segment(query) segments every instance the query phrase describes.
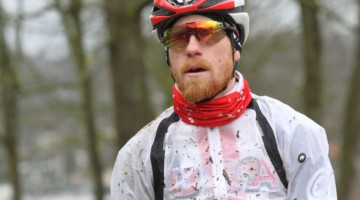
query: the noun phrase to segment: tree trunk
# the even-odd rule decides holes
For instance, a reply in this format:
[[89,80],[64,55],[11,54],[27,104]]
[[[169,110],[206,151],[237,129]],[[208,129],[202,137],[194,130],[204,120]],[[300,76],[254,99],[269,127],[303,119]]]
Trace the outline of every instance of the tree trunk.
[[317,4],[316,0],[299,0],[301,8],[302,17],[303,35],[303,52],[305,68],[305,82],[303,90],[304,96],[304,105],[305,114],[317,122],[321,122],[322,106],[322,68],[321,64],[322,50],[322,44],[321,37],[319,29],[319,22],[317,17],[319,8]]
[[23,61],[22,42],[22,35],[23,29],[22,31],[23,24],[22,26],[24,14],[24,0],[17,0],[18,16],[16,22],[16,27],[15,25],[16,33],[16,37],[15,35],[16,41],[15,39],[16,47],[16,57],[17,63],[20,63],[16,66],[21,66],[21,65]]
[[[349,81],[347,97],[344,111],[343,132],[343,140],[342,153],[340,161],[341,170],[340,174],[340,178],[338,186],[339,199],[345,200],[349,199],[350,193],[353,188],[353,181],[356,176],[356,169],[358,146],[360,137],[359,139],[360,101],[360,38],[360,23],[358,23],[357,28],[357,39],[355,59],[355,64],[350,82]],[[358,12],[358,20],[360,20],[360,12]],[[358,0],[358,7],[360,7],[360,0]]]
[[102,200],[104,194],[102,180],[102,171],[101,160],[99,156],[96,132],[95,115],[93,107],[94,101],[93,103],[92,82],[92,75],[85,61],[85,54],[83,46],[83,32],[80,17],[82,6],[81,0],[71,0],[68,8],[64,9],[58,0],[56,3],[58,9],[62,15],[62,19],[66,32],[67,39],[71,52],[72,58],[77,68],[79,84],[81,92],[82,108],[84,114],[82,119],[86,129],[87,137],[87,146],[89,157],[91,163],[95,194],[96,200]]
[[20,180],[19,170],[18,165],[19,165],[17,148],[17,137],[18,115],[18,93],[19,85],[17,75],[17,71],[13,64],[5,38],[5,20],[6,18],[4,10],[3,11],[0,1],[0,70],[0,85],[2,93],[0,96],[3,110],[2,114],[4,130],[4,144],[6,149],[8,160],[8,168],[9,178],[12,185],[14,194],[13,197],[14,200],[20,200],[22,195]]
[[112,78],[113,92],[115,111],[115,119],[117,138],[117,148],[122,147],[130,137],[134,135],[137,131],[149,121],[152,116],[146,84],[146,77],[144,61],[144,42],[141,34],[140,19],[140,12],[146,1],[122,0],[123,1],[105,0],[105,8],[107,19],[107,25],[110,37],[109,42],[110,66]]

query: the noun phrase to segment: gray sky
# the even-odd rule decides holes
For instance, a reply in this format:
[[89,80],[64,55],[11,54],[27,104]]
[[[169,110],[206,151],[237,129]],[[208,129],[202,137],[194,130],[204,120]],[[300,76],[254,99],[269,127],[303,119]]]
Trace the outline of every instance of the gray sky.
[[[34,56],[39,54],[48,58],[53,58],[66,56],[67,49],[65,40],[63,36],[59,18],[55,11],[47,12],[40,17],[25,21],[22,33],[24,51],[28,54]],[[267,32],[271,29],[275,29],[284,27],[297,29],[298,25],[299,7],[296,0],[248,0],[249,10],[251,18],[251,30],[250,34],[254,34],[265,31]],[[343,28],[346,27],[352,27],[357,23],[356,16],[357,8],[354,0],[320,0],[327,8],[337,12],[340,17],[344,19],[346,23],[330,24],[333,28],[342,31],[350,31]],[[94,23],[94,19],[96,19],[96,15],[93,11],[83,15],[86,19],[91,18],[92,23],[88,23],[87,35],[86,44],[90,49],[97,45],[98,39],[107,37],[101,25],[101,19]],[[25,13],[32,13],[39,10],[45,6],[51,0],[22,0],[24,4],[24,9]],[[5,11],[14,16],[16,16],[18,0],[1,0]],[[15,33],[13,23],[9,27],[7,33],[7,39],[10,44],[14,44]],[[92,24],[98,23],[97,26]],[[100,12],[96,14],[100,16]],[[89,0],[84,2],[89,2]]]

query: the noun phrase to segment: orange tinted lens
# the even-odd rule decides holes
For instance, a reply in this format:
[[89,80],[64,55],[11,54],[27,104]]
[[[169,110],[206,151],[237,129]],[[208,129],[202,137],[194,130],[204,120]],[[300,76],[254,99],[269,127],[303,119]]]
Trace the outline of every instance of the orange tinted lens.
[[197,29],[195,35],[200,42],[204,45],[212,45],[216,43],[220,40],[225,37],[225,33],[221,28],[217,28],[215,29]]
[[169,48],[173,48],[178,49],[185,48],[189,41],[190,35],[195,35],[198,40],[203,44],[207,44],[211,45],[217,42],[225,36],[224,27],[223,23],[215,21],[204,21],[200,22],[195,22],[184,24],[173,26],[172,28],[168,29],[164,32],[163,44]]
[[185,26],[175,26],[170,29],[166,30],[164,33],[164,45],[170,48],[176,48],[184,46],[186,46],[187,43],[190,36],[190,35],[188,32],[188,28]]

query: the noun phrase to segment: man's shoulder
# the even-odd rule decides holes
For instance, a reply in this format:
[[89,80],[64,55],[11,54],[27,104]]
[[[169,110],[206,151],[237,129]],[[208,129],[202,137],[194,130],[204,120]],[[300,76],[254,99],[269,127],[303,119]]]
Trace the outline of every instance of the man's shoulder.
[[147,151],[151,149],[148,147],[151,147],[155,137],[157,129],[162,120],[170,116],[173,113],[173,109],[174,108],[170,107],[160,114],[157,118],[150,122],[138,131],[125,145],[123,149],[123,151],[135,151],[139,150],[143,151],[145,150]]
[[274,113],[280,114],[280,116],[288,118],[289,117],[294,117],[309,118],[302,113],[296,110],[292,107],[289,105],[285,103],[280,100],[267,96],[260,96],[253,94],[253,99],[257,101],[262,111],[267,112],[268,112],[271,114],[276,114]]
[[[279,150],[282,156],[286,156],[291,148],[295,152],[300,149],[300,150],[311,149],[314,142],[319,142],[316,144],[320,144],[326,149],[328,148],[326,136],[326,133],[323,127],[318,124],[311,119],[300,112],[297,111],[288,105],[276,99],[270,97],[264,96],[258,96],[254,95],[253,98],[257,101],[262,112],[267,119],[274,132]],[[295,144],[301,144],[302,148],[299,147],[299,145],[293,145]]]
[[253,95],[253,97],[258,103],[261,110],[268,120],[278,127],[281,126],[288,126],[293,127],[300,126],[306,129],[310,128],[311,129],[319,129],[323,128],[307,116],[288,105],[277,99],[267,96],[263,96]]
[[265,110],[278,109],[286,110],[292,112],[298,112],[291,107],[285,103],[279,100],[272,97],[266,96],[261,96],[254,94],[252,94],[254,100],[256,100],[261,108],[261,110]]
[[141,129],[140,130],[136,135],[141,135],[145,134],[149,135],[157,133],[156,132],[157,128],[161,122],[162,121],[170,116],[174,111],[173,107],[171,106],[165,110],[152,121],[150,122]]
[[166,109],[155,118],[154,120],[144,127],[145,129],[148,128],[152,127],[156,129],[160,122],[167,118],[171,116],[174,112],[173,106],[170,107]]

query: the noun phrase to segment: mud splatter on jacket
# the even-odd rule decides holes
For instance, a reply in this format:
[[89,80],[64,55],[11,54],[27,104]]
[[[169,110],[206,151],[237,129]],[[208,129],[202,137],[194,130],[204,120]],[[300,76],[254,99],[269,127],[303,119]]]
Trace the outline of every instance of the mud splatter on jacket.
[[[253,95],[253,99],[273,132],[275,144],[270,142],[264,137],[264,125],[258,119],[259,113],[253,108],[249,107],[241,117],[226,125],[217,127],[201,127],[185,124],[174,112],[172,107],[163,112],[160,116],[137,133],[119,152],[113,171],[111,183],[111,195],[114,200],[192,199],[201,200],[255,200],[332,200],[337,199],[334,175],[328,156],[329,147],[324,129],[305,116],[277,100],[267,97]],[[275,162],[268,156],[276,152],[280,157],[280,162]],[[280,173],[284,169],[284,178]]]

